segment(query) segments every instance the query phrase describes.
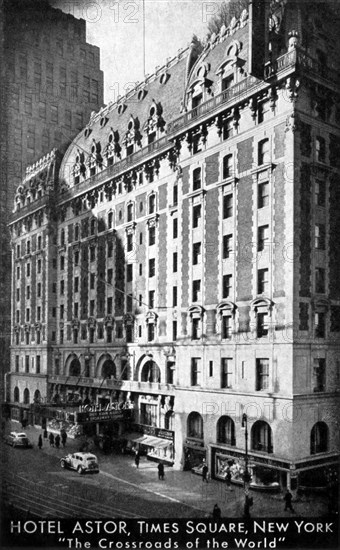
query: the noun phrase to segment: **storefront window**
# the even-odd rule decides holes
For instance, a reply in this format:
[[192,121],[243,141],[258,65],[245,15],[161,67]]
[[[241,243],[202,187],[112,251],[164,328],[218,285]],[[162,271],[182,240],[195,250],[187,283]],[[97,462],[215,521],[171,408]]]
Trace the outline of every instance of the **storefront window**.
[[157,426],[157,404],[141,403],[140,414],[140,419],[141,423],[146,425],[153,426]]

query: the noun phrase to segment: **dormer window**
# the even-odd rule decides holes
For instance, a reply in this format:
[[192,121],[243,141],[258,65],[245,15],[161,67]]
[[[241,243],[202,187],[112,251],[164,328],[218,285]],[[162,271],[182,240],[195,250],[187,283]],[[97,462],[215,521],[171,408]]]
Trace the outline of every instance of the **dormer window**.
[[126,151],[126,155],[129,156],[132,154],[133,154],[133,144],[132,144],[128,146],[127,145]]
[[194,109],[200,105],[202,103],[203,99],[203,94],[201,93],[192,98],[192,109]]
[[148,144],[149,144],[153,143],[156,139],[156,132],[151,132],[153,133],[148,134]]

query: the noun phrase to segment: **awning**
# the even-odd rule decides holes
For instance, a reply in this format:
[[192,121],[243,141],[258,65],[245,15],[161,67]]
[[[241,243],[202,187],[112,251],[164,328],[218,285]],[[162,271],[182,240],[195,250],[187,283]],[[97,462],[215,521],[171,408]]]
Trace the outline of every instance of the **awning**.
[[159,448],[163,448],[168,446],[173,443],[172,440],[169,440],[152,436],[141,435],[140,433],[134,433],[124,434],[123,436],[126,440],[152,447]]

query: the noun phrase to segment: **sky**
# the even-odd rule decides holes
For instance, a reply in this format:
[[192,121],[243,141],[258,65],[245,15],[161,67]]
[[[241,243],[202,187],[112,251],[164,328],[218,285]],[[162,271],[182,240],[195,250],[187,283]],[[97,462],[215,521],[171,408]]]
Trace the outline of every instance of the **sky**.
[[[101,68],[104,73],[104,103],[117,100],[118,95],[123,95],[133,82],[142,81],[144,76],[143,63],[143,0],[50,0],[50,4],[76,17],[85,19],[87,28],[87,41],[99,47],[101,52]],[[208,1],[204,0],[144,0],[145,12],[145,74],[153,74],[157,66],[163,66],[167,58],[176,56],[179,49],[184,49],[190,42],[194,33],[201,39],[206,39],[207,29],[207,21],[217,10],[221,0]]]

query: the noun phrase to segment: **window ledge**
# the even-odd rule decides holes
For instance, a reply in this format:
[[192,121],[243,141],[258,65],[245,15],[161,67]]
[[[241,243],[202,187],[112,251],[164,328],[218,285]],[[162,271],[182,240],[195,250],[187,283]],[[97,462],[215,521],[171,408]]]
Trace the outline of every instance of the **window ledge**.
[[234,176],[233,176],[226,178],[216,184],[216,187],[221,187],[232,184],[234,187],[238,183],[239,179]]
[[204,196],[206,192],[206,190],[201,188],[200,189],[193,191],[189,192],[186,196],[188,198],[192,198],[200,195]]
[[257,174],[261,172],[268,171],[272,171],[276,166],[274,163],[270,162],[269,163],[265,163],[260,165],[258,165],[251,169],[251,173],[253,174]]

